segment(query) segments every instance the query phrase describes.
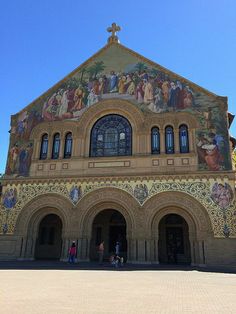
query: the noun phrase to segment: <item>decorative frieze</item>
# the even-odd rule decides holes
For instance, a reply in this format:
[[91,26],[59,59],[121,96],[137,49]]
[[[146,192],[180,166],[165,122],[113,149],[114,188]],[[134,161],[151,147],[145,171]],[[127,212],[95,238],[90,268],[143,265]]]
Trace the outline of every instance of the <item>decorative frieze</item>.
[[18,214],[20,213],[29,202],[37,197],[45,196],[51,193],[63,196],[71,201],[72,205],[79,208],[80,200],[97,189],[116,188],[125,191],[135,198],[139,204],[141,211],[146,201],[153,197],[157,197],[158,202],[158,194],[165,192],[181,192],[183,200],[185,200],[185,195],[189,195],[199,202],[206,210],[210,218],[215,237],[236,237],[236,209],[233,192],[229,183],[218,182],[211,180],[206,182],[198,180],[184,181],[177,178],[176,180],[156,180],[145,178],[137,178],[134,180],[119,180],[118,178],[110,180],[102,179],[98,181],[93,178],[89,181],[72,180],[65,182],[59,182],[27,184],[8,186],[4,186],[0,219],[1,227],[1,233],[8,234],[13,234]]

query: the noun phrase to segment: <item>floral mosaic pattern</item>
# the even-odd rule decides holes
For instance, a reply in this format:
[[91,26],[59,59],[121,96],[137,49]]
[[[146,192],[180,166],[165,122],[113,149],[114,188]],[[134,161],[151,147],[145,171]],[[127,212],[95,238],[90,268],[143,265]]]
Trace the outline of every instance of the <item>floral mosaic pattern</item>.
[[175,191],[185,193],[199,201],[206,209],[210,217],[215,237],[236,237],[236,209],[235,202],[231,199],[227,206],[228,207],[223,207],[212,198],[212,192],[215,188],[215,185],[211,186],[210,182],[161,182],[149,180],[150,181],[133,181],[121,183],[109,182],[96,183],[92,184],[79,182],[68,185],[59,183],[55,184],[50,184],[26,185],[19,188],[18,193],[18,199],[14,207],[10,209],[2,206],[0,217],[1,227],[1,233],[6,233],[10,234],[14,233],[15,224],[19,213],[29,201],[38,196],[50,193],[62,195],[71,201],[71,202],[75,207],[81,199],[92,191],[106,187],[114,187],[125,191],[134,197],[141,206],[149,199],[153,196],[166,191]]

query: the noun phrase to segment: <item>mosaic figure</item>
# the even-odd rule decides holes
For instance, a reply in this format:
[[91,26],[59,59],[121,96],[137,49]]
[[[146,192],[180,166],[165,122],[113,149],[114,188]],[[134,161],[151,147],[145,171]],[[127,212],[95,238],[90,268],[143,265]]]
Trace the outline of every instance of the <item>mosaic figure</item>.
[[221,143],[225,141],[224,140],[222,136],[214,133],[210,133],[206,134],[200,133],[198,137],[197,148],[197,150],[199,158],[200,163],[205,164],[209,170],[215,171],[222,170],[223,170],[224,158],[224,157],[221,153],[220,149],[221,147]]
[[139,200],[141,204],[142,203],[143,203],[148,196],[148,189],[146,184],[137,184],[134,189],[134,194],[135,198]]
[[8,189],[7,189],[3,197],[3,206],[8,209],[10,209],[14,207],[17,201],[17,190],[14,188],[15,189],[12,188]]
[[230,185],[226,183],[224,185],[220,183],[215,183],[212,188],[211,197],[216,204],[223,209],[226,209],[231,203],[233,199],[233,193],[232,189]]
[[81,188],[77,186],[73,186],[70,191],[70,198],[74,205],[75,204],[79,201],[79,200],[81,197]]

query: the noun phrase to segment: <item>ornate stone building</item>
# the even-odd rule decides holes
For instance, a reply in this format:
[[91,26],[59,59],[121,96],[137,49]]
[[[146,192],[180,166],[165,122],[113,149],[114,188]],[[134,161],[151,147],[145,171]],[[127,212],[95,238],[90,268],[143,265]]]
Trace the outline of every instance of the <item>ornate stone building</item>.
[[11,130],[9,151],[6,172],[2,181],[2,189],[0,219],[0,259],[55,259],[66,260],[69,246],[74,239],[78,248],[78,261],[97,260],[97,246],[103,240],[105,244],[105,260],[113,253],[116,241],[120,243],[120,253],[129,263],[159,263],[203,265],[236,265],[235,173],[232,169],[230,137],[228,131],[234,116],[227,114],[227,98],[218,96],[134,52],[120,44],[116,35],[117,26],[113,23],[107,45],[49,90],[18,113],[11,117]]

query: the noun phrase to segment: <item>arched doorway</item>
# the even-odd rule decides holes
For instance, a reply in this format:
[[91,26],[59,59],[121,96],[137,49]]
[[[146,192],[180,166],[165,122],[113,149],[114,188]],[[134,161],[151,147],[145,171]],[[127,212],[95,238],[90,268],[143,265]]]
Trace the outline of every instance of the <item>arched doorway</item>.
[[61,255],[62,237],[62,222],[60,218],[55,214],[49,214],[44,217],[41,221],[39,225],[38,231],[38,235],[36,241],[35,254],[35,258],[38,259],[60,259]]
[[176,264],[191,264],[191,258],[189,236],[189,230],[188,225],[184,218],[177,214],[168,214],[162,218],[159,224],[159,246],[158,244],[159,252],[159,263]]
[[119,211],[111,209],[107,209],[97,214],[93,222],[92,229],[92,235],[90,245],[90,260],[98,260],[97,247],[103,240],[105,245],[104,258],[106,260],[108,260],[110,255],[112,255],[115,251],[115,246],[118,241],[120,245],[120,256],[123,256],[126,261],[127,255],[127,250],[126,227],[126,222],[124,217]]

